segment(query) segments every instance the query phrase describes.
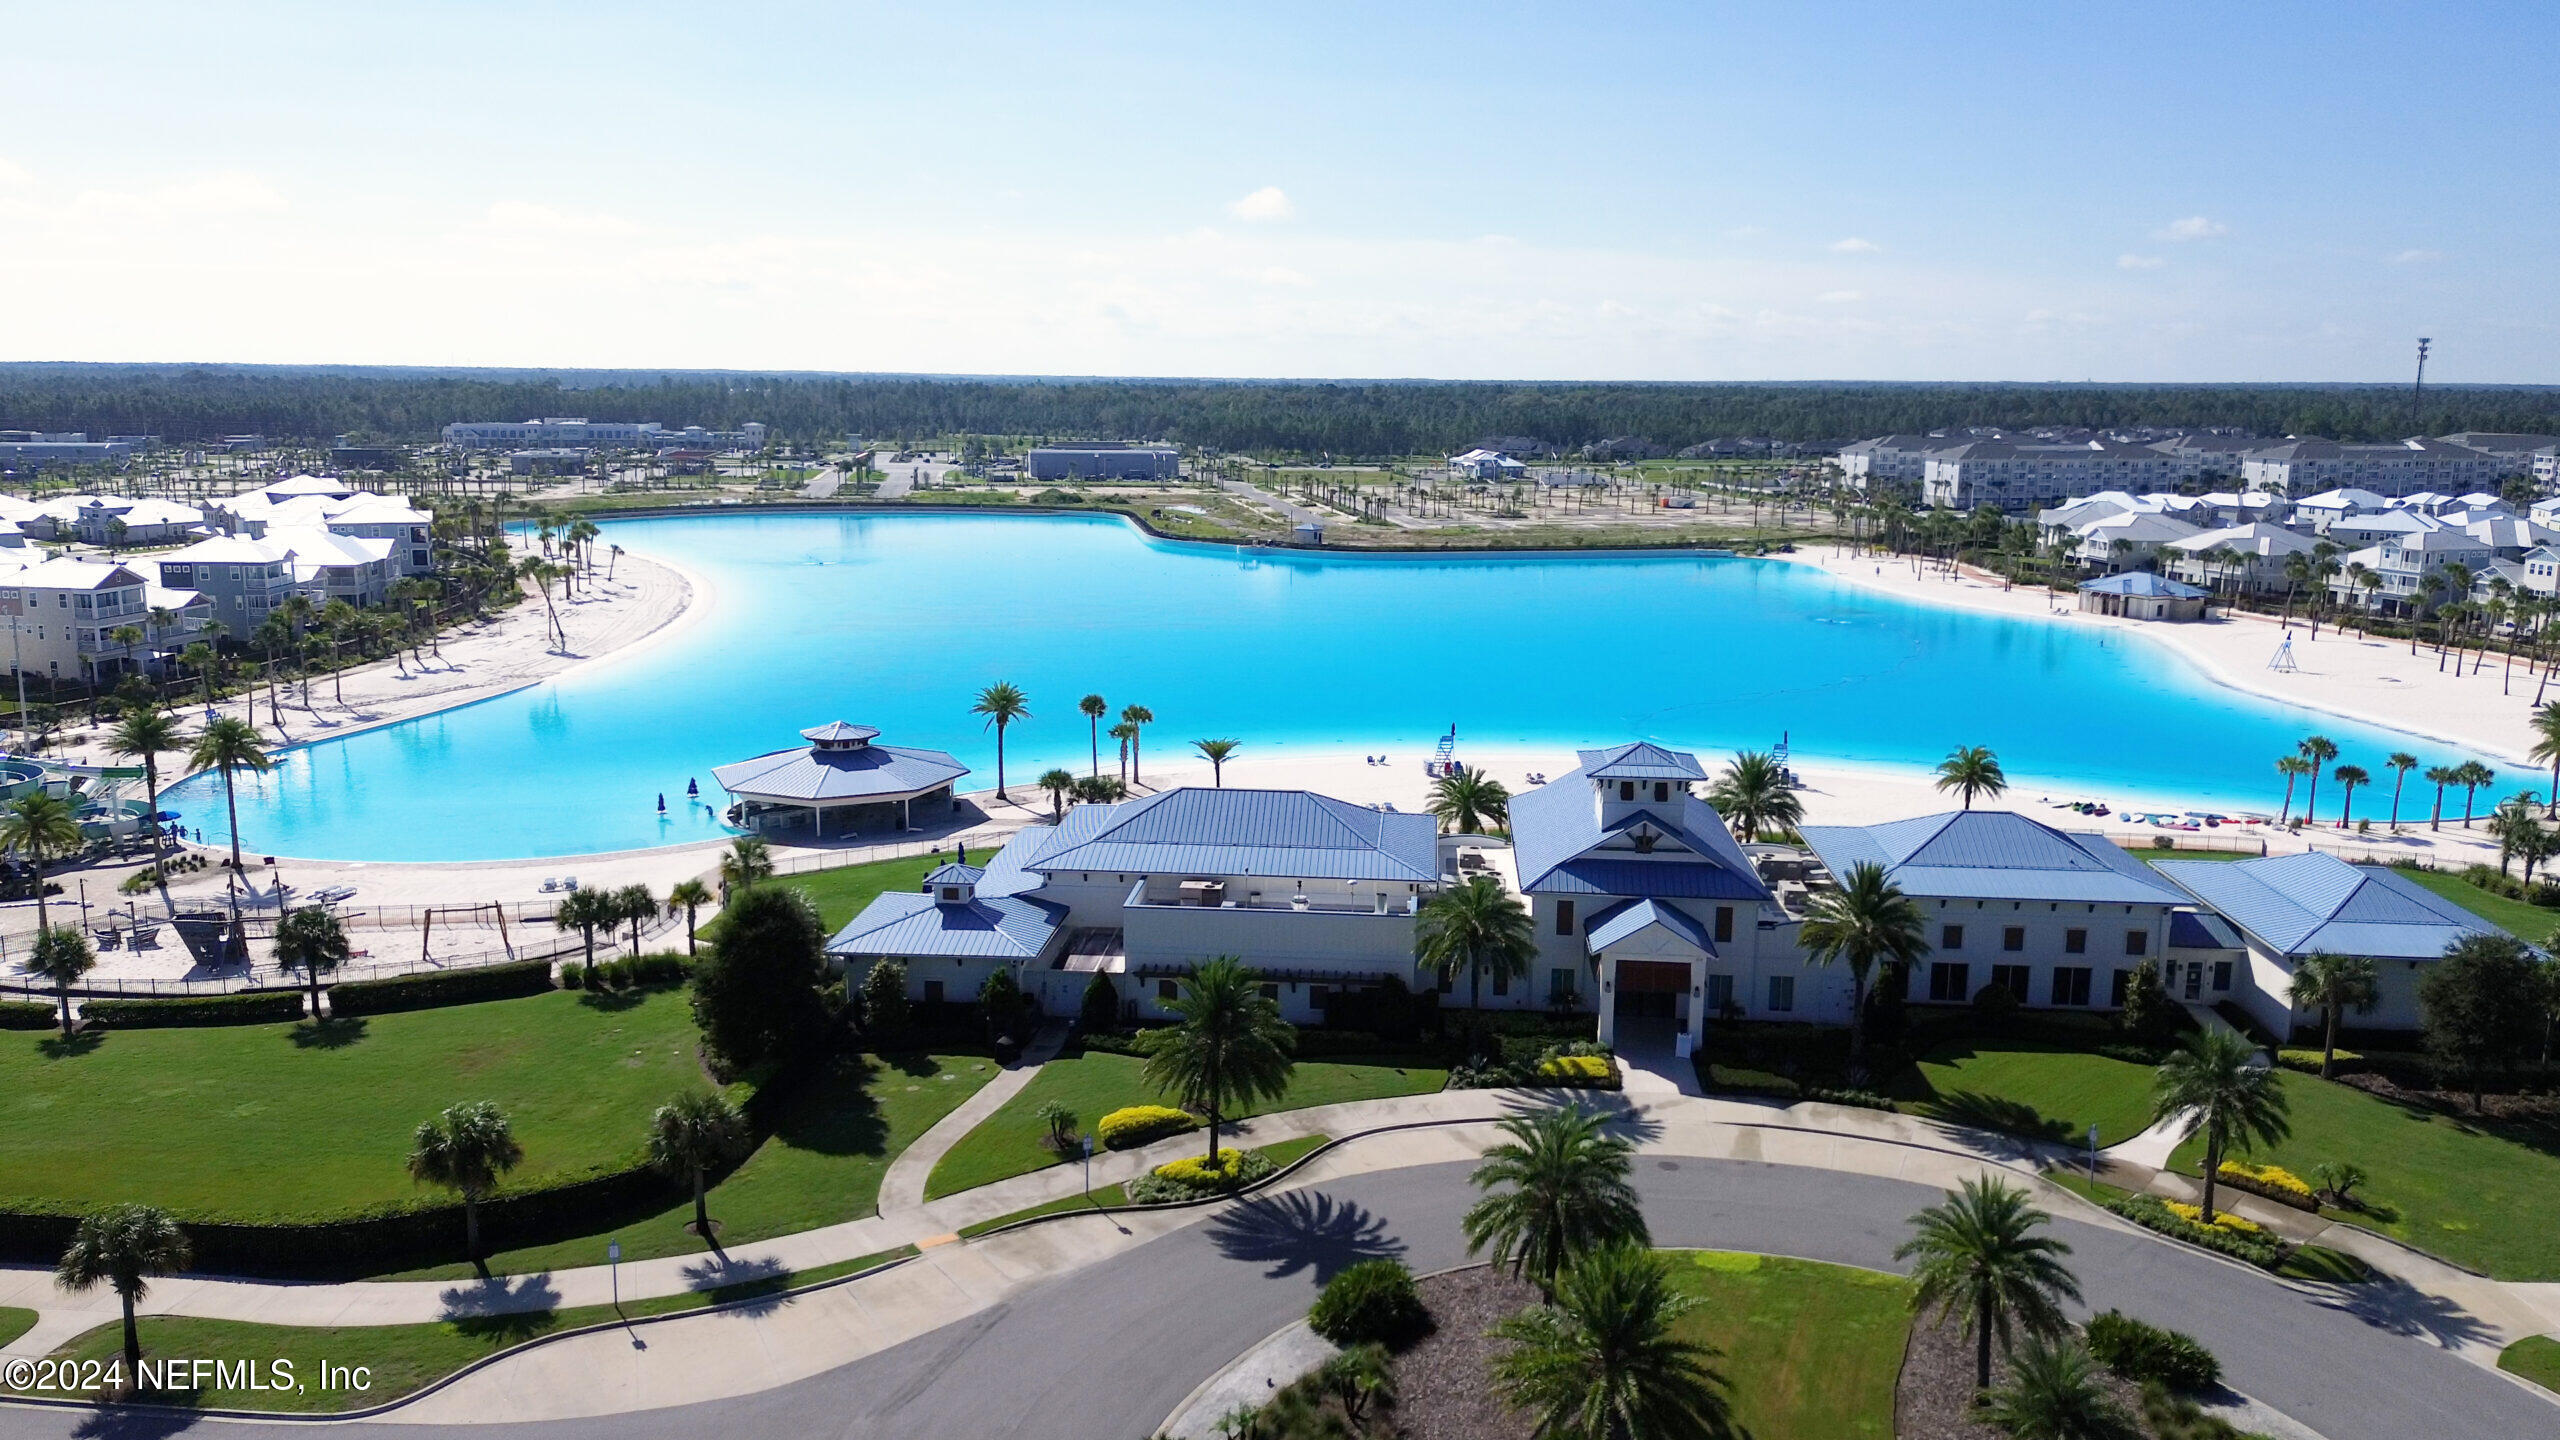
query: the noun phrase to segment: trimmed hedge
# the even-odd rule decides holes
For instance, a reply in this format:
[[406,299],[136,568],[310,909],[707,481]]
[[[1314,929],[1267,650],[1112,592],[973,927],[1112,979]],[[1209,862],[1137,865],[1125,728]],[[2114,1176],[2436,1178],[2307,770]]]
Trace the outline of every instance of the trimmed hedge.
[[2267,1270],[2274,1270],[2283,1260],[2281,1247],[2270,1241],[2239,1234],[2222,1226],[2206,1227],[2175,1214],[2167,1201],[2148,1194],[2136,1194],[2117,1199],[2111,1198],[2100,1202],[2110,1211],[2154,1231],[2235,1258]]
[[572,990],[613,991],[688,981],[692,973],[691,961],[681,953],[659,952],[639,956],[601,962],[589,967],[579,962],[567,962],[560,967],[559,988]]
[[58,1005],[40,1002],[0,1001],[0,1030],[38,1030],[55,1028],[59,1023]]
[[299,990],[269,990],[164,999],[105,999],[88,1001],[79,1007],[84,1021],[110,1029],[168,1028],[262,1024],[298,1021],[304,1018],[304,993]]
[[554,989],[549,961],[528,961],[378,980],[339,983],[328,987],[329,1009],[333,1016],[372,1015],[531,995]]
[[1139,1105],[1112,1111],[1102,1117],[1096,1127],[1096,1137],[1106,1149],[1115,1151],[1133,1148],[1199,1128],[1200,1120],[1184,1111],[1157,1105]]
[[1428,1328],[1429,1318],[1409,1269],[1402,1262],[1391,1259],[1373,1259],[1349,1265],[1328,1281],[1308,1315],[1310,1326],[1320,1337],[1344,1347],[1377,1342],[1399,1348],[1418,1338]]
[[2243,1161],[2224,1161],[2216,1175],[2220,1184],[2316,1214],[2319,1208],[2312,1186],[2305,1180],[2280,1166],[2255,1166]]
[[2156,1382],[2174,1390],[2199,1391],[2212,1388],[2221,1380],[2218,1360],[2203,1345],[2188,1335],[2153,1325],[2111,1309],[2091,1317],[2084,1328],[2087,1347],[2092,1357],[2118,1374],[2139,1383]]

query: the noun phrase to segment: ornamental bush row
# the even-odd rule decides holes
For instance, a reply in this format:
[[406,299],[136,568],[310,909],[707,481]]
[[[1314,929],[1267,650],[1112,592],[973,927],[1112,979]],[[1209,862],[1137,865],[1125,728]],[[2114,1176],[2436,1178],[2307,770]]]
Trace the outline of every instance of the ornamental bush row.
[[59,1011],[55,1005],[40,1002],[0,1001],[0,1030],[39,1030],[53,1028],[58,1024]]
[[662,952],[607,961],[590,966],[577,962],[566,962],[560,967],[559,988],[570,990],[614,991],[687,981],[692,973],[691,961],[680,953]]
[[172,998],[90,1000],[79,1007],[85,1022],[111,1029],[167,1028],[259,1024],[296,1021],[305,1017],[303,991],[286,989]]
[[1137,1147],[1163,1138],[1197,1129],[1200,1121],[1183,1110],[1157,1105],[1139,1105],[1112,1111],[1102,1117],[1096,1127],[1096,1137],[1105,1149],[1117,1151]]
[[2237,1233],[2222,1226],[2207,1227],[2180,1216],[2161,1198],[2143,1193],[2102,1201],[2107,1209],[2146,1228],[2272,1271],[2281,1263],[2283,1251],[2273,1242]]
[[2084,1327],[2087,1347],[2092,1357],[2120,1375],[2137,1382],[2157,1382],[2176,1390],[2197,1391],[2213,1388],[2220,1380],[2219,1362],[2205,1347],[2188,1335],[2153,1325],[2112,1309],[2093,1316]]
[[2300,1209],[2317,1213],[2318,1205],[2312,1185],[2282,1166],[2259,1166],[2240,1161],[2224,1161],[2217,1172],[2219,1181],[2232,1187]]
[[549,961],[528,961],[376,980],[345,982],[328,987],[330,1014],[341,1017],[390,1013],[501,998],[512,998],[546,992],[554,988]]
[[1154,1171],[1129,1183],[1126,1194],[1133,1203],[1152,1204],[1191,1199],[1231,1192],[1269,1177],[1276,1169],[1274,1162],[1260,1151],[1223,1147],[1214,1166],[1203,1156],[1184,1157],[1156,1167]]

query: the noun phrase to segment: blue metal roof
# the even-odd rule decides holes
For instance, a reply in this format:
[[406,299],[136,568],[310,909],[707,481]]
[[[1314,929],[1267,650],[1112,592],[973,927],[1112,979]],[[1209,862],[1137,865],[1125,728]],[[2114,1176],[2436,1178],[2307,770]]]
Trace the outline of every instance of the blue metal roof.
[[[1585,771],[1578,769],[1512,798],[1510,812],[1515,856],[1524,893],[1764,901],[1771,895],[1711,804],[1685,795],[1635,812],[1605,833],[1599,821],[1600,802]],[[1662,833],[1648,854],[1621,842],[1639,825],[1652,825]]]
[[2100,834],[2063,831],[2012,811],[1953,811],[1873,826],[1801,826],[1805,841],[1836,879],[1863,861],[1880,864],[1907,895],[1928,898],[2183,905],[2187,897]]
[[1031,960],[1041,957],[1068,916],[1067,907],[1045,901],[1021,897],[979,898],[965,903],[941,904],[928,894],[886,891],[829,941],[826,952],[837,957],[867,956]]
[[2167,943],[2170,948],[2232,950],[2244,948],[2239,932],[2227,921],[2209,911],[2180,910],[2171,914]]
[[2232,862],[2161,861],[2158,870],[2273,952],[2288,957],[2323,951],[2395,959],[2439,958],[2449,945],[2469,935],[2502,933],[2489,922],[2383,866],[2354,866],[2319,851]]
[[1678,908],[1651,898],[1626,901],[1595,914],[1586,937],[1587,948],[1594,953],[1627,940],[1649,928],[1658,927],[1711,957],[1718,953],[1707,928]]
[[1022,869],[1052,874],[1062,871],[1288,877],[1432,883],[1438,881],[1437,824],[1429,815],[1386,813],[1301,790],[1181,788],[1113,806],[1081,806],[1035,855],[1016,862]]
[[2129,571],[2084,582],[2078,587],[2082,592],[2108,594],[2142,598],[2198,599],[2205,597],[2208,592],[2199,587],[2168,579],[2147,571]]
[[954,885],[963,886],[975,886],[983,879],[985,872],[984,868],[947,861],[928,873],[924,880],[925,886],[931,888]]
[[1694,754],[1670,749],[1648,742],[1634,742],[1604,749],[1578,750],[1578,770],[1586,779],[1615,781],[1624,779],[1643,780],[1705,781],[1706,774]]
[[945,751],[871,744],[842,750],[796,749],[780,751],[714,768],[715,781],[732,794],[800,803],[857,801],[920,795],[970,772]]

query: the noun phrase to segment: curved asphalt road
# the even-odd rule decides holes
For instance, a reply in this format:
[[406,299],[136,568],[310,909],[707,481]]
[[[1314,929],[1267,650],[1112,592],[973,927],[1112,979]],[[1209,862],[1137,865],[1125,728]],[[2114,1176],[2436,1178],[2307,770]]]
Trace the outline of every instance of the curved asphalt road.
[[[968,1320],[806,1381],[745,1397],[691,1407],[520,1427],[330,1426],[375,1440],[489,1440],[536,1431],[546,1440],[694,1440],[703,1435],[909,1440],[1018,1435],[1054,1440],[1132,1440],[1150,1434],[1193,1387],[1262,1337],[1304,1314],[1323,1278],[1356,1259],[1393,1255],[1424,1272],[1465,1262],[1456,1218],[1472,1197],[1463,1163],[1375,1172],[1234,1207],[1112,1260],[1043,1284]],[[2073,1222],[2056,1223],[2090,1300],[2194,1333],[2223,1360],[2227,1381],[2338,1440],[2560,1440],[2560,1408],[2436,1347],[2468,1322],[2406,1289],[2368,1286],[2350,1309],[2162,1242]],[[1940,1194],[1910,1183],[1808,1168],[1640,1156],[1637,1179],[1658,1244],[1758,1251],[1887,1269],[1910,1215]],[[165,1436],[191,1428],[229,1440],[314,1436],[308,1424],[220,1422],[0,1408],[0,1440]],[[652,1344],[680,1344],[675,1328],[642,1329]]]

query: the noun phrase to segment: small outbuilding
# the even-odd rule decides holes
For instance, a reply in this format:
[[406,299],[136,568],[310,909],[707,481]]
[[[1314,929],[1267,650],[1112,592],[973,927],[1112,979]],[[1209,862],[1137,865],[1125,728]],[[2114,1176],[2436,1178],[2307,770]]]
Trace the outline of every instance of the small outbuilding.
[[911,829],[919,810],[930,814],[954,801],[954,783],[969,770],[944,751],[876,744],[877,728],[837,721],[800,732],[809,744],[714,768],[715,780],[736,799],[727,816],[740,829],[759,832],[808,826],[814,840],[858,832]]
[[2085,612],[2143,620],[2194,621],[2204,618],[2209,591],[2147,571],[2129,571],[2084,582],[2079,587],[2079,609]]

